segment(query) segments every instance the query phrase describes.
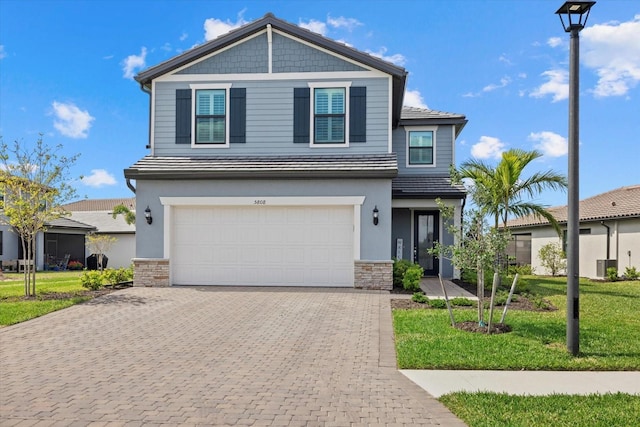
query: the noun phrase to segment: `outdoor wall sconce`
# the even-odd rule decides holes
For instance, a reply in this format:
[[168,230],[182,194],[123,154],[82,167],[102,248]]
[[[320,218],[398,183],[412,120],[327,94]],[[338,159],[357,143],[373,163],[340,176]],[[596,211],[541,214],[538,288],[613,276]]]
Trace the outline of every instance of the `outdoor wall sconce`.
[[377,226],[379,222],[379,211],[376,204],[373,210],[373,224]]
[[144,212],[144,214],[147,224],[152,224],[153,218],[152,220],[151,211],[148,205]]

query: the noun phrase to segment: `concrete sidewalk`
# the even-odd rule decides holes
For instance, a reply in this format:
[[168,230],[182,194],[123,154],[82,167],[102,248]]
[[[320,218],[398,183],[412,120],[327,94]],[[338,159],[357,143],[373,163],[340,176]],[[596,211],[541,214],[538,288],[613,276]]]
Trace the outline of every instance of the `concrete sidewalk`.
[[400,370],[400,372],[436,398],[448,393],[461,391],[474,392],[482,391],[520,395],[574,394],[578,395],[614,393],[619,392],[640,395],[640,372],[623,372],[563,371],[513,371],[449,370]]

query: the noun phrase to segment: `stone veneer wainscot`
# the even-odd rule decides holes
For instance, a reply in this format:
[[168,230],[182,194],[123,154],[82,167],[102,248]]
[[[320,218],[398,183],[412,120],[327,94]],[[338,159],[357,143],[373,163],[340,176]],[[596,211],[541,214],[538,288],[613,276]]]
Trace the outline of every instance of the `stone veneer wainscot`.
[[354,266],[354,287],[363,289],[392,290],[393,286],[393,261],[355,261]]
[[143,287],[166,287],[170,286],[169,276],[169,259],[157,258],[133,258],[134,270],[134,286]]

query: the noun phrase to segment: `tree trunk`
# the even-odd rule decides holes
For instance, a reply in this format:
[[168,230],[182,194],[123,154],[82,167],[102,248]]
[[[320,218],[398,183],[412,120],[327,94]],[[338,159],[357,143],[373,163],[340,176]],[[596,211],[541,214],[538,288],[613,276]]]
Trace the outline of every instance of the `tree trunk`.
[[[21,243],[23,251],[23,255],[22,259],[25,263],[24,268],[24,288],[25,296],[29,297],[30,293],[30,287],[28,281],[29,277],[27,274],[27,272],[25,256],[27,253],[27,248],[26,243],[24,237],[21,236]],[[19,269],[19,263],[18,265],[18,271]]]
[[32,275],[32,294],[35,298],[36,294],[36,264],[35,259],[36,241],[36,237],[34,234],[32,241],[32,249],[30,253],[30,259],[29,263],[30,267],[30,272]]

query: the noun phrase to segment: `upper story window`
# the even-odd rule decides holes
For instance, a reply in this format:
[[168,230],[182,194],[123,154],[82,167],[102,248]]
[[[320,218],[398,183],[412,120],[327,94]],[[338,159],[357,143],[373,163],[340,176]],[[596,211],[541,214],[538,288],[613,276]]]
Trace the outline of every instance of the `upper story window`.
[[345,131],[346,115],[346,88],[314,88],[314,144],[342,144],[346,143]]
[[438,127],[424,127],[420,128],[407,128],[407,167],[431,167],[435,166],[436,131]]
[[202,89],[196,91],[195,143],[196,144],[225,144],[227,140],[226,135],[226,89]]

